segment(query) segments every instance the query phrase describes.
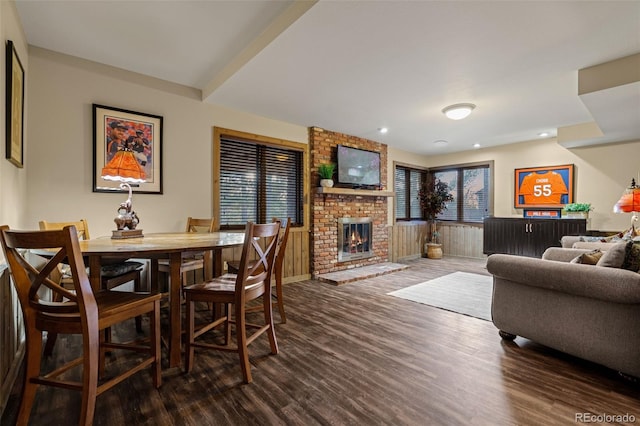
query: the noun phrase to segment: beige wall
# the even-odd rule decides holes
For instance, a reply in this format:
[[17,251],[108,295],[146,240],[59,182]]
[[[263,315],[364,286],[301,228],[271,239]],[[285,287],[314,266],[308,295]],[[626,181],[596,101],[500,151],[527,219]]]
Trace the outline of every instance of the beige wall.
[[[29,68],[29,61],[27,44],[15,6],[13,2],[1,1],[0,6],[0,31],[3,40],[0,70],[0,110],[0,132],[2,143],[0,143],[1,156],[0,161],[0,224],[9,224],[18,228],[25,226],[24,218],[27,208],[26,204],[27,174],[27,168],[18,168],[5,159],[5,131],[6,127],[5,116],[5,108],[6,90],[5,86],[6,70],[5,54],[6,46],[6,40],[12,40],[27,75]],[[24,148],[28,148],[28,115],[25,111]],[[29,86],[27,81],[25,87],[25,97],[28,102],[29,96]],[[0,261],[4,258],[0,252]]]
[[40,219],[56,221],[84,218],[89,219],[92,236],[107,235],[116,227],[113,222],[118,204],[127,198],[122,194],[93,193],[92,102],[104,105],[162,116],[164,120],[163,155],[164,195],[133,194],[134,208],[140,217],[143,232],[156,232],[182,229],[187,216],[204,217],[212,215],[212,149],[213,125],[307,144],[307,128],[202,103],[199,91],[32,47],[30,47],[30,70],[28,79],[32,94],[28,107],[30,118],[28,160],[29,193],[27,213],[21,226],[36,228]]
[[[96,103],[164,116],[164,195],[134,194],[134,205],[141,218],[141,228],[147,232],[182,229],[185,216],[208,216],[212,209],[211,182],[212,126],[219,126],[307,144],[307,128],[203,103],[199,91],[82,60],[31,47],[28,55],[22,54],[29,67],[27,82],[29,93],[25,169],[18,169],[6,161],[2,162],[0,177],[2,185],[2,222],[15,227],[36,227],[42,217],[53,221],[84,218],[90,219],[93,236],[110,234],[117,206],[125,197],[121,194],[92,193],[92,103]],[[575,149],[562,148],[553,138],[441,156],[420,156],[388,147],[389,188],[393,187],[392,164],[396,162],[426,166],[437,166],[491,160],[495,160],[495,214],[499,216],[521,216],[521,211],[513,209],[513,168],[565,164],[576,164],[576,202],[591,202],[596,209],[592,212],[591,229],[621,230],[629,224],[628,215],[613,215],[611,208],[631,178],[638,175],[637,154],[640,142],[625,143]],[[393,223],[393,206],[389,205],[389,224]],[[25,198],[26,184],[25,171],[28,177],[29,194]],[[2,1],[4,18],[7,8]]]
[[[495,216],[522,216],[522,209],[513,209],[514,179],[514,168],[570,164],[575,164],[574,190],[575,202],[591,203],[594,209],[590,214],[590,229],[608,230],[612,231],[626,229],[630,224],[630,214],[614,214],[611,209],[633,177],[637,180],[640,172],[640,163],[637,156],[640,151],[640,141],[569,149],[557,144],[555,139],[546,139],[525,142],[493,148],[481,149],[453,154],[427,157],[421,165],[431,167],[491,160],[495,160]],[[416,164],[416,160],[408,161],[406,154],[389,148],[389,161],[400,161]]]

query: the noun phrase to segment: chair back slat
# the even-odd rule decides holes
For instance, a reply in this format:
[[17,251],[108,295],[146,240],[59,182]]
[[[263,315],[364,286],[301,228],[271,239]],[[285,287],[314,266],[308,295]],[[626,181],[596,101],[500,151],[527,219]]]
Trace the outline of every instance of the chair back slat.
[[[275,257],[279,236],[280,222],[276,221],[268,224],[255,224],[251,222],[247,223],[245,231],[244,242],[236,282],[236,294],[242,298],[237,303],[243,302],[244,298],[244,290],[250,287],[270,287],[271,272],[274,265]],[[259,285],[266,282],[266,286]]]
[[80,240],[89,240],[90,238],[88,223],[87,219],[80,219],[79,221],[61,222],[51,222],[44,220],[39,221],[39,226],[41,230],[60,230],[67,226],[73,226],[76,228],[76,232]]
[[[280,235],[278,245],[278,250],[276,256],[276,265],[282,265],[285,253],[287,243],[290,229],[291,225],[291,218],[289,217],[281,221]],[[278,220],[274,217],[274,221]]]
[[186,232],[200,232],[211,233],[215,231],[216,223],[214,218],[205,218],[207,219],[200,218],[196,218],[188,217],[187,222],[186,228]]

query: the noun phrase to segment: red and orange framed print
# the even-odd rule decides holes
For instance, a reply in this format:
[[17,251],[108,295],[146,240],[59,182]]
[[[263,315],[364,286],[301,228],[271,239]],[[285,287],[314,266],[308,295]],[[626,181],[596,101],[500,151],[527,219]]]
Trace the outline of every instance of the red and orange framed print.
[[574,164],[556,166],[538,167],[515,169],[515,197],[514,204],[515,208],[541,208],[558,209],[562,208],[565,204],[573,202],[573,186]]

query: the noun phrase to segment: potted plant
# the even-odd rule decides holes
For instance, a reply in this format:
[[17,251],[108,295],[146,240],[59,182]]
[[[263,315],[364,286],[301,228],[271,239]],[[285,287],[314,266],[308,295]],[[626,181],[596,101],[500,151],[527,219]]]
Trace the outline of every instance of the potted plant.
[[436,178],[429,177],[419,192],[419,196],[421,207],[428,222],[428,240],[426,244],[426,248],[427,256],[431,258],[440,258],[442,254],[441,244],[438,243],[439,232],[437,230],[436,221],[437,215],[446,209],[446,203],[454,200],[453,195],[450,193],[448,184]]
[[325,187],[333,187],[334,182],[333,181],[333,176],[335,168],[335,163],[323,163],[318,166],[318,173],[321,179],[320,182],[320,186]]
[[570,203],[565,205],[564,209],[567,214],[566,217],[569,218],[588,218],[588,213],[592,210],[591,203]]

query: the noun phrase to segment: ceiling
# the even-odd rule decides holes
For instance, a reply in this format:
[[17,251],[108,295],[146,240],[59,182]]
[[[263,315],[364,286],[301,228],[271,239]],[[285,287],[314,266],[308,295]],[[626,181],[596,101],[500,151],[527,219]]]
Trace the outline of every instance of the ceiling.
[[[62,1],[15,0],[28,44],[200,89],[204,101],[303,126],[314,126],[378,141],[397,148],[421,154],[439,154],[493,146],[536,139],[544,131],[555,137],[559,129],[594,122],[603,133],[598,137],[582,136],[569,142],[572,146],[640,139],[640,81],[582,96],[578,95],[578,70],[640,53],[640,1],[345,1],[224,1],[212,0],[116,1],[84,0]],[[465,101],[477,105],[470,117],[457,121],[447,119],[441,111],[445,106]],[[390,130],[384,135],[377,131],[384,126]]]

